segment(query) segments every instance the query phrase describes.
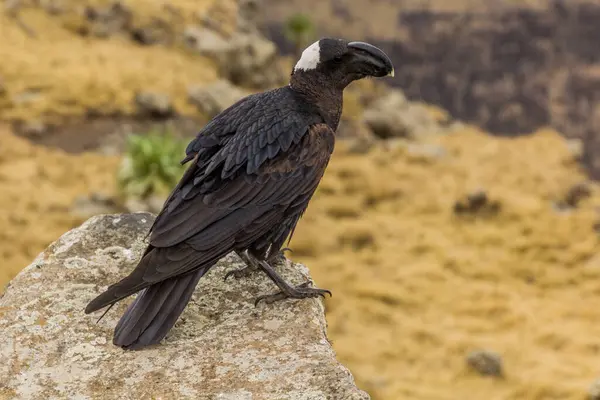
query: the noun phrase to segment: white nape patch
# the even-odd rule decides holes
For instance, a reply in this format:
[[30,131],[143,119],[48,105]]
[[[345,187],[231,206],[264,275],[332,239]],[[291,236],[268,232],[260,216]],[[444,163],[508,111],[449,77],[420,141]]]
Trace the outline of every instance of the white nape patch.
[[319,40],[305,49],[302,54],[300,59],[295,66],[293,70],[310,70],[316,68],[320,61],[320,51]]

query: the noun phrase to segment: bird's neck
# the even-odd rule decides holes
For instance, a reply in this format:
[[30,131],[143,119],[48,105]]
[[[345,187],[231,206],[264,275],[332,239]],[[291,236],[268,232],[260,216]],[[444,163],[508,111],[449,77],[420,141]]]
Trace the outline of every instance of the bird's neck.
[[341,116],[343,104],[343,88],[339,88],[332,84],[330,80],[321,75],[313,74],[302,74],[296,73],[291,76],[290,86],[293,90],[299,93],[310,103],[316,105],[319,111],[327,123],[334,131],[337,129]]

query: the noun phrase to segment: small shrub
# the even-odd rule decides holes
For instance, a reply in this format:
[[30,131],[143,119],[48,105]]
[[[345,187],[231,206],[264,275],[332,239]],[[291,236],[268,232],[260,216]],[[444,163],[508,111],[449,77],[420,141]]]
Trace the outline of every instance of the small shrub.
[[284,34],[287,39],[294,44],[296,56],[298,57],[302,51],[314,37],[315,33],[315,26],[311,18],[304,14],[293,14],[286,22],[284,28]]
[[162,195],[167,194],[174,188],[186,168],[179,163],[185,156],[186,143],[181,140],[168,133],[151,132],[146,135],[130,135],[127,139],[126,152],[117,174],[117,183],[121,195],[125,197],[135,197],[144,199],[154,195]]

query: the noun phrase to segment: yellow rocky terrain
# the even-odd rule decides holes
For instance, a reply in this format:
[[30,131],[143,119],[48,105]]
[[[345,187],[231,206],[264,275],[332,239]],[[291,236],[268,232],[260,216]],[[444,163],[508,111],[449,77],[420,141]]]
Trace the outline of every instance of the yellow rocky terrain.
[[[292,241],[293,257],[309,265],[318,285],[332,290],[335,296],[326,302],[330,337],[341,361],[353,371],[359,385],[369,391],[375,399],[454,399],[458,398],[521,399],[579,399],[597,375],[597,365],[600,309],[593,306],[600,293],[600,258],[597,254],[599,235],[592,229],[600,202],[598,188],[580,206],[567,212],[556,212],[551,203],[564,197],[567,188],[584,180],[562,138],[554,132],[541,132],[529,137],[510,140],[493,138],[472,129],[438,139],[448,152],[444,158],[432,159],[412,155],[401,147],[385,149],[378,147],[365,156],[351,153],[340,143],[320,188]],[[0,152],[0,223],[3,284],[50,242],[79,222],[69,215],[69,206],[76,195],[90,191],[111,191],[117,159],[90,154],[77,156],[37,147],[4,132],[1,140],[13,150]],[[470,191],[482,188],[501,205],[500,213],[482,218],[457,217],[453,212],[454,201]],[[483,378],[467,369],[464,359],[469,351],[481,348],[494,349],[504,357],[506,379]]]
[[77,196],[91,191],[111,193],[115,190],[114,172],[119,162],[118,157],[109,157],[92,154],[69,155],[60,151],[33,145],[29,142],[12,134],[8,126],[0,126],[0,289],[21,269],[26,266],[38,255],[40,251],[66,231],[83,222],[68,212]]
[[[333,290],[334,297],[326,301],[329,333],[340,360],[351,369],[359,385],[376,400],[417,399],[473,399],[512,400],[581,399],[598,374],[600,308],[595,307],[600,293],[599,235],[592,226],[599,219],[600,189],[591,185],[591,196],[574,209],[558,212],[553,206],[572,186],[586,180],[564,140],[556,132],[544,131],[518,139],[493,138],[472,128],[431,139],[430,145],[446,149],[441,156],[421,156],[399,144],[378,145],[366,154],[353,153],[340,141],[327,173],[291,243],[293,258],[308,264],[318,286]],[[70,25],[37,9],[23,9],[22,20],[42,34],[32,38],[9,17],[0,13],[0,60],[0,74],[8,92],[0,97],[1,119],[80,115],[88,108],[130,111],[132,95],[140,88],[152,88],[171,94],[179,110],[187,110],[184,92],[188,84],[213,80],[217,73],[208,61],[166,46],[140,47],[122,38],[84,39],[72,33]],[[113,191],[118,158],[91,154],[74,155],[34,145],[13,135],[8,127],[0,127],[0,282],[2,286],[54,239],[80,222],[68,212],[78,194]],[[494,350],[504,358],[505,379],[484,378],[466,368],[465,355],[478,348]],[[480,216],[457,216],[453,211],[455,201],[480,188],[501,205],[498,213]],[[44,95],[14,103],[14,97],[33,88]],[[128,1],[135,9],[155,10],[152,1]],[[202,11],[210,2],[186,1],[180,6]],[[358,104],[352,102],[345,112],[358,112]]]
[[[60,117],[84,115],[89,109],[102,114],[131,113],[136,92],[142,90],[153,90],[170,95],[178,112],[192,114],[194,110],[187,100],[187,90],[190,85],[201,85],[214,81],[218,75],[210,60],[181,50],[180,46],[140,46],[122,35],[115,35],[108,38],[78,35],[77,30],[86,29],[86,20],[81,16],[82,2],[67,1],[61,4],[65,11],[57,16],[37,7],[27,7],[26,1],[14,18],[8,13],[0,13],[0,60],[10,60],[0,62],[0,78],[4,87],[4,93],[0,93],[0,119],[27,119],[36,118],[60,122]],[[225,5],[213,0],[178,1],[176,14],[172,15],[165,11],[163,3],[146,0],[127,1],[127,6],[135,11],[132,25],[142,27],[150,20],[158,18],[182,30],[188,20],[197,20],[205,14],[216,14],[215,9]],[[87,1],[92,6],[109,6],[110,1]]]

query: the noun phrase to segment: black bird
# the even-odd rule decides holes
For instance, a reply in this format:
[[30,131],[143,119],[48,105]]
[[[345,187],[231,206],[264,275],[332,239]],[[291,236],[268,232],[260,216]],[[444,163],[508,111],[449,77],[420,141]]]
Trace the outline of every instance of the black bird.
[[[279,288],[281,292],[257,298],[268,303],[282,299],[323,296],[328,290],[309,287],[305,284],[292,288],[270,265],[287,238],[292,236],[295,226],[305,210],[323,175],[334,148],[335,134],[341,116],[343,89],[353,81],[367,77],[393,76],[392,62],[383,51],[367,43],[325,37],[305,49],[292,72],[289,85],[243,98],[212,119],[188,145],[182,164],[192,162],[166,201],[149,232],[149,244],[137,266],[132,272],[90,302],[84,312],[91,313],[141,291],[123,315],[115,328],[113,344],[128,349],[138,349],[160,342],[173,326],[188,303],[199,280],[219,259],[234,250],[244,260],[249,268],[263,270]],[[247,268],[232,273],[242,277]]]

